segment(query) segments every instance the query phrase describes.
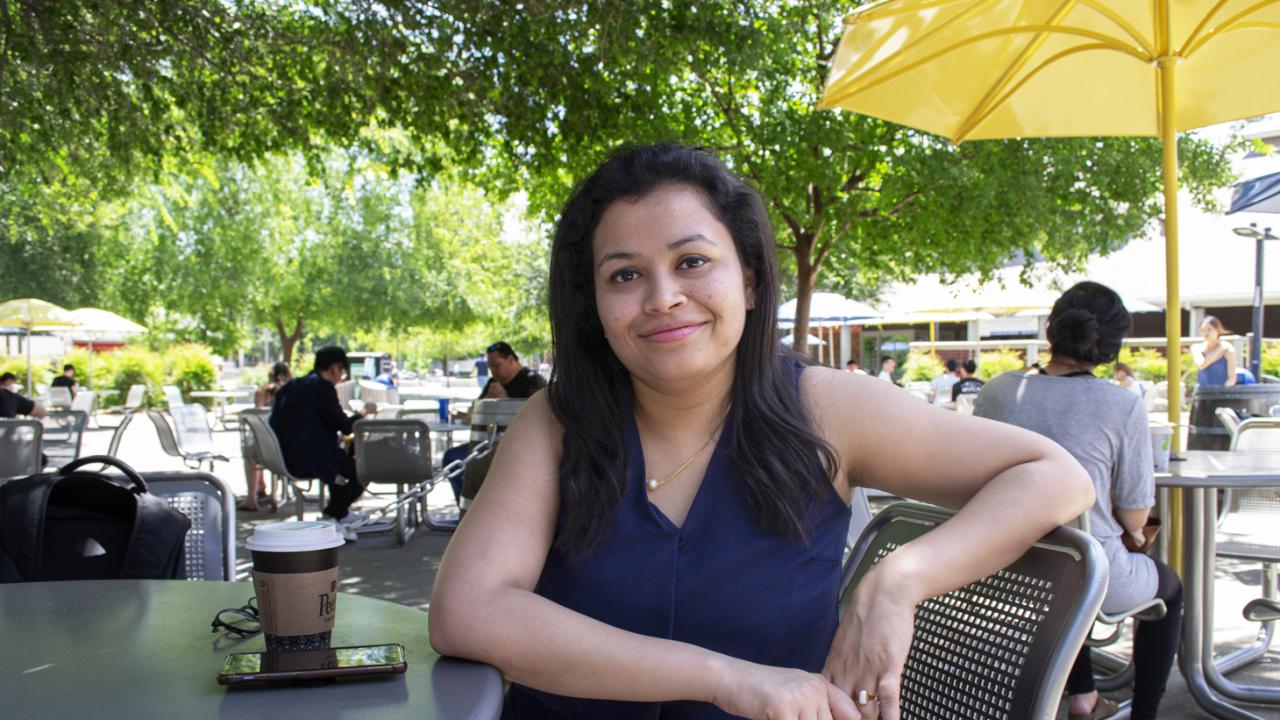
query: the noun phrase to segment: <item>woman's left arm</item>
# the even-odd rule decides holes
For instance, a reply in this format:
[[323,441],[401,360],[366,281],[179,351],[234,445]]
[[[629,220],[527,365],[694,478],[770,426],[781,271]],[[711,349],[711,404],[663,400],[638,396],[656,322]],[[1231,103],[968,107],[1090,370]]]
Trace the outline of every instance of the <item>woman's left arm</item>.
[[1035,433],[1001,423],[939,409],[884,384],[833,371],[809,369],[802,378],[802,395],[822,436],[832,444],[842,463],[840,480],[959,510],[951,520],[893,553],[862,579],[840,624],[823,672],[835,685],[853,694],[862,688],[880,697],[880,712],[886,720],[897,720],[900,676],[912,635],[914,606],[920,602],[986,576],[1008,565],[1047,532],[1086,511],[1095,502],[1092,484],[1082,467],[1059,445]]

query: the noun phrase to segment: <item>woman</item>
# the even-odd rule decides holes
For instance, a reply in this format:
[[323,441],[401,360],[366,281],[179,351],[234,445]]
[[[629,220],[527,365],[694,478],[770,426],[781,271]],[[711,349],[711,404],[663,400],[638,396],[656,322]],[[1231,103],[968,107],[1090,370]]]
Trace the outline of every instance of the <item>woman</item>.
[[[291,370],[286,362],[276,362],[272,367],[267,381],[255,391],[254,403],[256,408],[271,408],[277,391],[291,379]],[[255,512],[259,511],[259,499],[266,497],[262,467],[246,459],[243,464],[248,485],[248,495],[237,504],[237,508],[242,511]]]
[[1140,384],[1136,379],[1132,370],[1126,363],[1116,362],[1114,366],[1113,375],[1114,384],[1140,397],[1142,396],[1142,388]]
[[[1110,580],[1102,608],[1109,613],[1127,610],[1155,597],[1163,599],[1168,610],[1163,620],[1138,623],[1134,642],[1135,682],[1131,717],[1135,720],[1155,719],[1178,643],[1182,598],[1181,585],[1174,571],[1146,555],[1125,549],[1121,535],[1129,534],[1140,547],[1154,498],[1154,474],[1147,414],[1141,398],[1092,375],[1097,365],[1114,361],[1132,321],[1117,293],[1094,282],[1081,282],[1064,293],[1053,306],[1047,330],[1052,358],[1040,375],[1028,376],[1018,372],[1002,374],[986,385],[978,397],[975,414],[1036,431],[1062,445],[1080,461],[1092,479],[1097,500],[1087,515],[1089,530],[1102,544],[1110,565]],[[1071,718],[1105,718],[1117,711],[1114,702],[1098,696],[1094,688],[1089,647],[1082,649],[1068,681]]]
[[[914,603],[991,573],[1016,558],[1031,542],[1092,503],[1086,475],[1061,449],[1032,433],[936,409],[872,378],[806,365],[779,350],[774,312],[778,302],[776,250],[760,197],[704,150],[666,145],[621,150],[581,184],[564,209],[551,252],[550,311],[557,362],[550,388],[530,399],[505,435],[484,486],[446,552],[433,593],[429,635],[437,652],[492,663],[513,681],[503,717],[714,718],[898,718],[898,681],[911,639]],[[855,483],[964,509],[949,523],[894,553],[863,578],[843,618],[835,611],[850,498]]]
[[1197,386],[1231,386],[1236,384],[1236,360],[1234,348],[1230,344],[1221,342],[1221,336],[1228,334],[1220,320],[1213,316],[1206,316],[1199,329],[1204,341],[1192,346],[1192,356],[1198,367]]

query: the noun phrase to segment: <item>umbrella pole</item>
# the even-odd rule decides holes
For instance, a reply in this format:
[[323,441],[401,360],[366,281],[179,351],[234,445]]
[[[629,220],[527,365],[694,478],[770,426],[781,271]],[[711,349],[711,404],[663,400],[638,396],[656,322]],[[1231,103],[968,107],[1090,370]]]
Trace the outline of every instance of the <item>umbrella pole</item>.
[[[1181,416],[1182,388],[1180,365],[1181,353],[1181,334],[1178,237],[1178,163],[1175,106],[1175,76],[1176,58],[1166,56],[1159,60],[1160,98],[1160,126],[1163,154],[1164,227],[1166,248],[1166,349],[1168,389],[1168,419],[1173,426],[1172,451],[1176,456],[1183,453]],[[1170,512],[1169,559],[1173,568],[1183,570],[1182,491],[1175,489],[1170,492]]]
[[28,325],[26,334],[27,384],[27,393],[29,398],[34,398],[35,394],[32,378],[31,353],[31,327]]

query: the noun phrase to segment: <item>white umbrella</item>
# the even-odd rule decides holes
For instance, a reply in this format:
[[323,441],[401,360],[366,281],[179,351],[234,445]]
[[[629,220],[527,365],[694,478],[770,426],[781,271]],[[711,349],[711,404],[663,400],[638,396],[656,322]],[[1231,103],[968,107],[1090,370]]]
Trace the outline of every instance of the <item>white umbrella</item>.
[[[867,304],[847,299],[837,293],[817,292],[812,295],[809,311],[809,321],[812,326],[823,326],[842,325],[880,317],[880,313]],[[794,326],[797,300],[792,299],[779,306],[777,318],[781,327]]]
[[[827,342],[814,335],[810,334],[808,344],[814,346],[825,346]],[[780,337],[779,343],[786,346],[792,346],[794,339],[792,335],[785,334]]]
[[[1148,302],[1132,297],[1121,294],[1121,301],[1125,308],[1132,314],[1140,313],[1161,312],[1163,308]],[[1032,308],[1014,313],[1014,317],[1036,317],[1049,315],[1052,310],[1051,306],[1046,308]]]
[[[94,335],[105,334],[127,335],[146,332],[147,328],[112,312],[96,308],[86,307],[70,311],[69,315],[75,320],[74,332],[83,333],[88,336],[90,360],[88,370],[88,381],[90,389],[93,389],[92,360]],[[68,329],[64,326],[54,327],[37,326],[36,330],[47,330]]]
[[33,329],[44,329],[51,328],[64,329],[76,325],[75,320],[66,309],[46,301],[30,298],[23,298],[0,303],[0,325],[21,328],[26,331],[27,378],[26,386],[28,394],[34,394],[34,387],[32,381],[31,354],[31,333]]

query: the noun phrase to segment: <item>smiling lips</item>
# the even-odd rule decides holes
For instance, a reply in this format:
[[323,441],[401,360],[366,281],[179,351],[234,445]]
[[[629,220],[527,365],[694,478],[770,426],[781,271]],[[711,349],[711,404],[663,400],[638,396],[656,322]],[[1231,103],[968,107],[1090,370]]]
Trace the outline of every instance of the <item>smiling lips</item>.
[[705,322],[697,323],[683,323],[669,326],[647,333],[642,333],[641,337],[652,342],[665,343],[674,342],[683,339],[696,332],[707,323]]

